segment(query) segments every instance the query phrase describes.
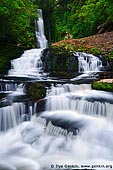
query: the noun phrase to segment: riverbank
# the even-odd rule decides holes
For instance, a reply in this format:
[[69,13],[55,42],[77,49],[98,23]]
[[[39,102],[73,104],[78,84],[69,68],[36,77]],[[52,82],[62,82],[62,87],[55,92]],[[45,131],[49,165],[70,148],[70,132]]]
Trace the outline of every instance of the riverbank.
[[52,44],[52,47],[58,46],[59,47],[64,47],[66,49],[77,51],[85,52],[94,54],[95,55],[100,55],[104,56],[108,58],[113,58],[113,32],[105,32],[107,33],[93,35],[93,36],[86,37],[78,39],[64,40],[57,42]]
[[113,72],[113,32],[105,32],[107,33],[93,35],[93,36],[86,37],[78,39],[64,40],[57,42],[52,44],[52,47],[64,47],[62,48],[67,49],[73,51],[83,52],[90,53],[96,55],[100,55],[106,59],[110,64],[111,65],[111,69]]
[[[100,55],[106,59],[109,63],[111,68],[111,72],[113,72],[113,32],[107,32],[102,34],[98,34],[91,36],[87,37],[78,39],[67,40],[63,40],[52,44],[53,49],[54,48],[59,47],[65,48],[63,49],[74,51],[78,51],[82,52],[91,53],[95,55]],[[110,79],[108,78],[106,79],[107,76],[106,75],[104,80],[103,78],[101,79],[100,77],[100,80],[93,83],[92,88],[93,86],[93,89],[99,90],[112,91],[113,93],[113,79],[112,75]]]

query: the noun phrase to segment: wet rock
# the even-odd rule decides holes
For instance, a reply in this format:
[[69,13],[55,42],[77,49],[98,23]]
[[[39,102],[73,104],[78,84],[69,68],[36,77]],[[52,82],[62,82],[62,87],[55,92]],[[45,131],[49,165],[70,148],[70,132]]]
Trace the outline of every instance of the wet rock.
[[52,71],[59,72],[77,72],[78,70],[78,61],[77,56],[74,55],[73,52],[70,51],[65,49],[56,47],[57,48],[50,48],[44,49],[42,53],[42,57],[41,58],[44,64],[44,71],[47,72],[54,72]]
[[45,97],[46,95],[46,88],[45,84],[40,84],[42,83],[33,82],[35,83],[31,83],[27,84],[27,93],[30,97],[32,100],[36,101]]

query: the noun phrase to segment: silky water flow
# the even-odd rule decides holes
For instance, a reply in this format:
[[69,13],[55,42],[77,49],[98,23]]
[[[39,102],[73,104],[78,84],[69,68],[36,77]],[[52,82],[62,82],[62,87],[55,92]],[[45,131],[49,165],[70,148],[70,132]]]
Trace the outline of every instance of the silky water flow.
[[[63,84],[53,85],[53,83],[49,89],[48,87],[45,102],[45,112],[37,113],[36,104],[35,102],[34,115],[32,115],[32,105],[29,110],[30,120],[26,121],[23,121],[22,116],[26,113],[25,102],[15,102],[0,108],[0,120],[1,124],[0,143],[0,170],[31,170],[70,169],[103,169],[113,169],[113,105],[113,101],[112,94],[110,93],[92,90],[90,84],[73,85],[73,84]],[[9,72],[9,76],[24,77],[32,77],[40,79],[43,77],[43,64],[40,58],[41,52],[45,46],[38,49],[32,49],[27,51],[19,58],[12,61],[12,68]],[[79,71],[92,71],[99,68],[102,63],[97,57],[90,56],[92,59],[89,66],[85,59],[90,55],[84,54],[86,56],[80,59],[79,67]],[[6,85],[5,91],[10,99],[15,96],[24,95],[23,85],[13,84],[13,87]],[[42,12],[41,14],[41,24],[42,22]]]

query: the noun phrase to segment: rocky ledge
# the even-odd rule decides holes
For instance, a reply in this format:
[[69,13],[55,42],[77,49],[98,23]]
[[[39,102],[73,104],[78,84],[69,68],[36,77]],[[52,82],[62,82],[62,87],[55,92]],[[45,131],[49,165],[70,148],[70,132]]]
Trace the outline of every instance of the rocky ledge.
[[109,71],[111,71],[110,75],[110,79],[109,80],[109,75],[107,79],[105,78],[107,77],[106,75],[104,80],[102,75],[102,80],[96,81],[92,84],[93,89],[102,90],[113,92],[113,76],[111,76],[113,72],[113,32],[106,32],[102,34],[98,34],[91,36],[78,39],[64,40],[57,42],[52,44],[52,47],[61,47],[67,50],[73,51],[77,51],[82,52],[91,53],[95,55],[100,55],[102,56],[109,62],[111,70]]
[[78,51],[92,53],[95,55],[102,54],[100,55],[104,56],[108,58],[111,57],[113,60],[113,32],[105,32],[107,33],[93,35],[93,36],[86,37],[78,39],[63,40],[52,44],[52,46],[56,46],[63,47],[66,49],[68,49],[74,51]]

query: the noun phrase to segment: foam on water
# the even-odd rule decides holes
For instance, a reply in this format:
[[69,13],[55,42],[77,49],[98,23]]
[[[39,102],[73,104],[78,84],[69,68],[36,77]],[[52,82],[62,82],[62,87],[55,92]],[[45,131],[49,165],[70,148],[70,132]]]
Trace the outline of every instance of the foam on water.
[[[0,168],[3,168],[3,170],[30,170],[47,169],[51,169],[51,165],[61,164],[64,165],[68,164],[68,165],[76,164],[80,165],[84,163],[89,165],[96,164],[107,164],[112,165],[113,151],[112,152],[113,144],[113,138],[111,134],[113,134],[113,125],[106,123],[108,122],[104,119],[93,118],[89,116],[81,116],[77,113],[73,112],[74,113],[67,113],[66,112],[67,116],[72,116],[76,123],[76,117],[84,121],[84,119],[89,123],[86,125],[84,127],[77,136],[66,137],[68,133],[67,131],[60,128],[57,131],[57,127],[49,123],[47,127],[45,127],[45,118],[44,120],[40,118],[35,117],[29,122],[25,122],[21,124],[14,129],[10,130],[6,133],[0,133]],[[52,112],[53,115],[57,114],[57,118],[65,115],[60,113]],[[73,120],[69,117],[70,121]],[[83,146],[82,148],[81,150],[81,146]]]
[[49,91],[48,89],[47,96],[46,109],[47,111],[64,110],[75,110],[81,114],[84,114],[101,117],[106,117],[106,119],[112,122],[113,122],[113,97],[112,93],[110,93],[102,91],[91,90],[91,86],[90,84],[86,85],[87,84],[78,85],[67,84],[63,85],[53,86],[52,87]]
[[83,72],[90,71],[88,72],[93,71],[93,72],[96,71],[100,71],[101,70],[103,66],[102,65],[102,61],[97,57],[91,54],[83,53],[79,52],[75,52],[75,55],[78,56],[79,65],[78,66],[79,69],[78,70],[79,72]]
[[30,49],[32,50],[28,50],[23,53],[21,57],[11,61],[11,68],[13,69],[9,70],[9,74],[8,72],[9,75],[24,76],[35,76],[39,77],[41,75],[40,73],[43,66],[42,62],[40,58],[41,52],[44,49]]

